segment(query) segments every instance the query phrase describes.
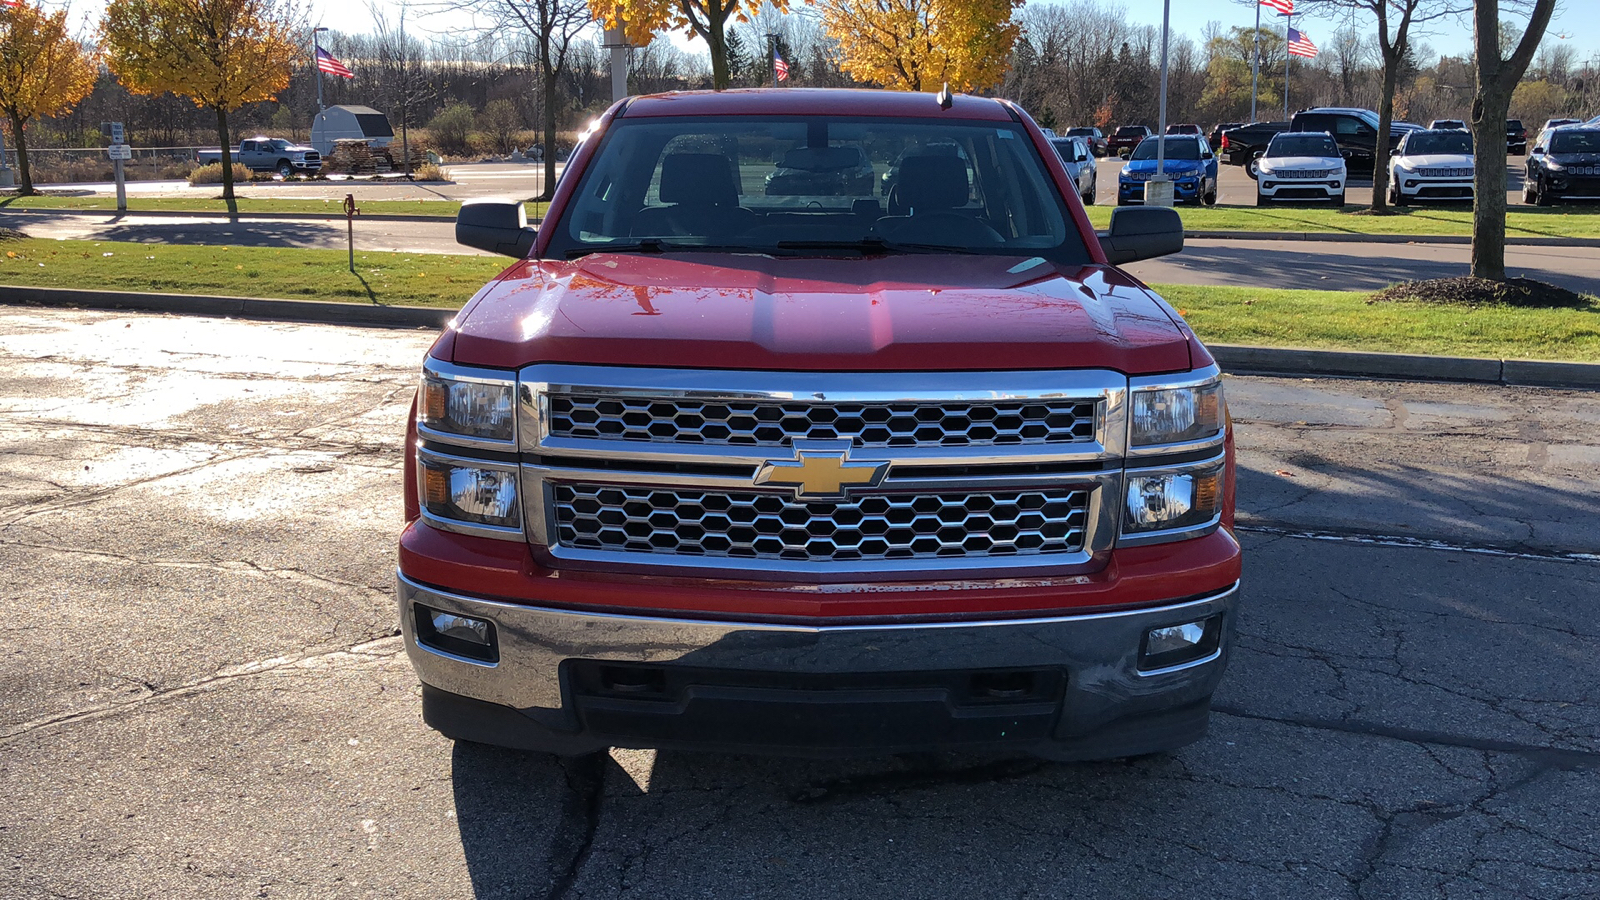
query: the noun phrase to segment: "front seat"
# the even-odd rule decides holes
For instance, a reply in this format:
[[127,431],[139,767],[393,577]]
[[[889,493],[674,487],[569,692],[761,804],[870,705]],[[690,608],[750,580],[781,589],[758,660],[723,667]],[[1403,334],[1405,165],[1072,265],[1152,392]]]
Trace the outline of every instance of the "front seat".
[[638,213],[632,232],[633,236],[678,237],[699,237],[716,244],[723,236],[737,234],[754,225],[755,214],[739,205],[735,165],[728,157],[713,153],[673,153],[663,157],[659,186],[659,197],[664,206],[645,207]]
[[900,171],[889,202],[891,215],[878,220],[878,235],[891,242],[961,247],[988,247],[1003,244],[1003,237],[987,224],[970,215],[955,211],[969,203],[970,189],[966,164],[960,157],[944,155],[909,156],[901,161]]

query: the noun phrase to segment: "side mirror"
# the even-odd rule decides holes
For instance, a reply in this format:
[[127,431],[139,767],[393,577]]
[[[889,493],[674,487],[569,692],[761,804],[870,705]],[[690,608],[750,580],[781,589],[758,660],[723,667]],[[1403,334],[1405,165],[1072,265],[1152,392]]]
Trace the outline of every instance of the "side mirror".
[[527,224],[525,207],[521,201],[495,199],[465,200],[456,220],[456,239],[459,244],[494,253],[524,259],[532,248],[538,231]]
[[1208,160],[1214,158],[1214,154],[1208,150],[1202,154],[1202,159]]
[[1113,210],[1109,231],[1098,235],[1102,249],[1109,263],[1116,265],[1178,253],[1184,248],[1184,230],[1180,216],[1174,209],[1161,207],[1132,207]]
[[1533,155],[1543,155],[1545,151],[1544,147],[1540,146],[1536,146],[1529,152]]

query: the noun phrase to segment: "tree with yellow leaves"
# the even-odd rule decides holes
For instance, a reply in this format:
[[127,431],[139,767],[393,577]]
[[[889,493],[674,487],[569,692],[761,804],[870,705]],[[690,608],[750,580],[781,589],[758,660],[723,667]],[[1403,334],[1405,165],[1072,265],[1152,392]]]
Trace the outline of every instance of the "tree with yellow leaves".
[[21,195],[34,194],[24,129],[29,120],[37,116],[51,117],[69,112],[91,92],[95,81],[95,68],[92,57],[66,32],[66,10],[48,13],[23,1],[15,6],[0,4],[0,109],[8,119],[17,151]]
[[[610,27],[623,26],[629,43],[638,46],[647,46],[656,32],[683,29],[689,37],[699,37],[707,43],[711,55],[714,89],[726,89],[730,81],[727,38],[730,22],[749,22],[751,13],[762,5],[761,0],[588,0],[591,13]],[[782,12],[787,10],[789,0],[767,0],[766,4]]]
[[227,115],[246,104],[274,99],[288,85],[292,63],[301,50],[294,38],[297,15],[289,0],[110,0],[102,27],[104,44],[111,69],[131,92],[142,94],[173,93],[190,98],[197,106],[216,111],[225,200],[235,199]]
[[964,91],[992,87],[1004,77],[1013,45],[1021,31],[1013,16],[1024,0],[816,0],[825,32],[839,43],[842,69],[858,80],[874,82],[889,88],[914,91],[933,90],[948,82],[952,89]]

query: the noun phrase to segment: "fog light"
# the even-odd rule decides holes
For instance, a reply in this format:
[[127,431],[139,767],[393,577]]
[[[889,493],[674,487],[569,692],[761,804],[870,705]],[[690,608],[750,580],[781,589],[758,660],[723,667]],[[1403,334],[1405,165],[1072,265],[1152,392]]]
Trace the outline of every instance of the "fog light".
[[1220,645],[1222,615],[1214,615],[1205,619],[1181,624],[1151,628],[1146,632],[1140,652],[1138,668],[1146,672],[1171,668],[1207,658],[1215,654]]
[[1158,655],[1174,652],[1182,652],[1200,644],[1204,636],[1204,624],[1200,622],[1192,622],[1181,625],[1150,629],[1147,644],[1147,654]]
[[487,646],[489,642],[490,624],[486,621],[444,612],[433,612],[431,618],[434,631],[438,635],[467,641]]
[[483,662],[494,663],[498,661],[498,651],[495,628],[492,622],[455,613],[432,609],[417,603],[415,610],[416,637],[419,644],[455,656]]

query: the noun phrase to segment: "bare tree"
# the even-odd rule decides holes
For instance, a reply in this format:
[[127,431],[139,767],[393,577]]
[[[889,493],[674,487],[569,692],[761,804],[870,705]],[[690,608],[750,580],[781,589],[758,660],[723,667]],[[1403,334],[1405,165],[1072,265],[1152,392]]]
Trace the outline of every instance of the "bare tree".
[[1388,149],[1390,142],[1396,92],[1415,30],[1445,18],[1459,16],[1468,9],[1466,0],[1302,0],[1301,5],[1309,10],[1318,8],[1344,13],[1350,18],[1370,16],[1376,20],[1376,42],[1382,69],[1382,80],[1379,98],[1379,126],[1373,157],[1373,185],[1370,209],[1377,214],[1387,210],[1389,179]]
[[1510,30],[1500,19],[1499,0],[1475,0],[1473,13],[1476,60],[1473,100],[1470,123],[1480,158],[1487,156],[1498,163],[1474,166],[1473,240],[1471,258],[1471,274],[1477,278],[1505,281],[1506,166],[1498,164],[1504,144],[1504,128],[1512,94],[1531,61],[1554,12],[1556,0],[1533,0],[1526,30],[1514,43],[1508,57],[1504,35]]
[[531,199],[550,200],[555,185],[556,135],[560,110],[559,86],[571,60],[573,45],[594,25],[586,0],[460,0],[454,8],[464,9],[481,15],[491,23],[487,34],[499,37],[503,47],[513,45],[515,41],[505,36],[519,31],[531,40],[530,52],[535,57],[540,80],[542,97],[544,186],[540,195]]

